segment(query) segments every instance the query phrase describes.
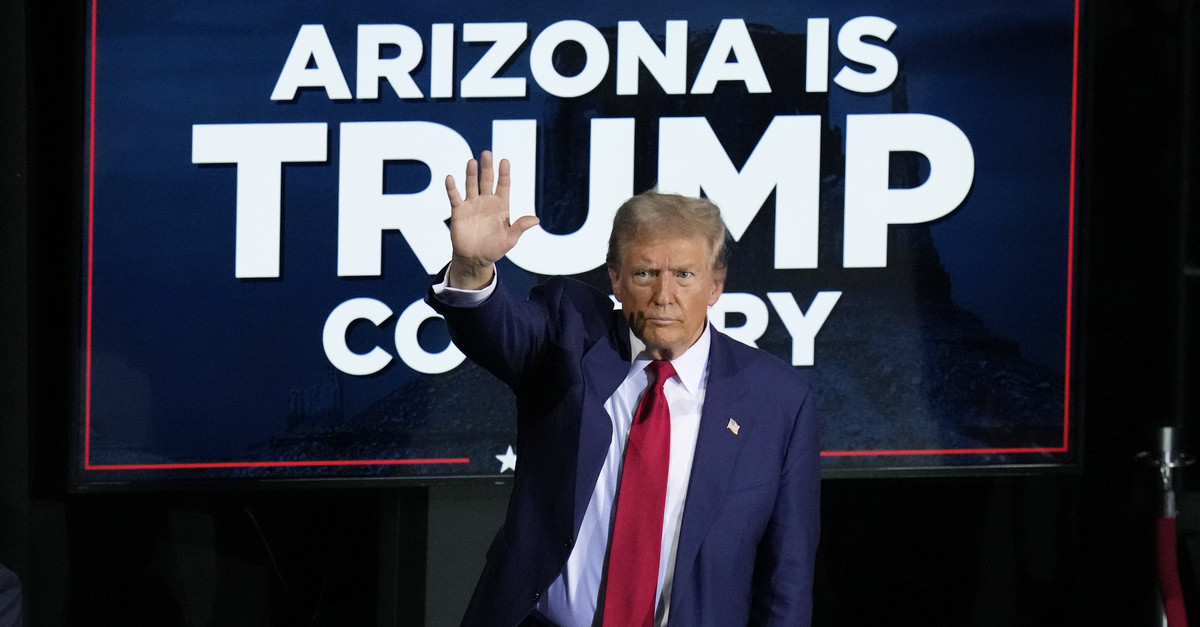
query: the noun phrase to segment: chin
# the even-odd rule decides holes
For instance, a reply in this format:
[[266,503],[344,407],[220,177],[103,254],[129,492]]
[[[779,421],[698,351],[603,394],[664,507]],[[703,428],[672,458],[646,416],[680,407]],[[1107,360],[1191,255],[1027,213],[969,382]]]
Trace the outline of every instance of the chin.
[[659,350],[674,349],[680,341],[680,338],[674,337],[664,337],[660,335],[651,334],[643,337],[643,341],[646,345],[648,349],[655,349]]

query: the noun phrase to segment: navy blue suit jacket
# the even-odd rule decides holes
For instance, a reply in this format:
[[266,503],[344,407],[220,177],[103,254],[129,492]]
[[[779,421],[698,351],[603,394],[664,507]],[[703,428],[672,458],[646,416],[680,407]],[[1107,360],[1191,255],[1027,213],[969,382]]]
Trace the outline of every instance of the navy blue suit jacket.
[[20,627],[24,624],[22,614],[22,595],[20,582],[18,578],[2,564],[0,564],[0,627]]
[[[572,279],[554,278],[535,288],[527,301],[507,293],[501,286],[478,307],[452,308],[430,294],[427,302],[446,318],[453,340],[468,357],[503,380],[517,394],[519,462],[505,522],[488,551],[486,564],[462,624],[513,627],[531,612],[540,596],[564,568],[612,438],[612,422],[603,405],[623,381],[630,366],[629,326],[607,295]],[[811,615],[813,570],[819,532],[819,459],[818,430],[809,386],[793,368],[765,352],[744,345],[713,330],[707,386],[677,552],[669,617],[671,626],[809,625]],[[732,417],[741,426],[737,435],[726,427]]]

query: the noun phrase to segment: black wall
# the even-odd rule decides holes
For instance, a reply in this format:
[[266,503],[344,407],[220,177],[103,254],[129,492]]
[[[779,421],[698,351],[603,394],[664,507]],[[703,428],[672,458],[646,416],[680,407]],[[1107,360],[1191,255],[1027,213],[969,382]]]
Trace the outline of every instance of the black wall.
[[[66,419],[71,412],[76,255],[72,231],[78,223],[82,134],[82,3],[9,0],[0,5],[0,323],[0,559],[24,578],[31,625],[440,625],[455,624],[480,568],[486,543],[502,517],[508,487],[482,485],[403,489],[329,489],[80,496],[65,494]],[[818,625],[1149,625],[1154,615],[1152,522],[1156,511],[1155,473],[1134,460],[1136,452],[1152,447],[1155,426],[1195,423],[1200,297],[1200,224],[1191,182],[1199,173],[1190,147],[1196,142],[1194,7],[1184,0],[1110,0],[1089,6],[1085,103],[1083,227],[1084,460],[1082,473],[933,479],[850,479],[825,482],[824,531],[817,590]],[[1187,492],[1183,502],[1186,539],[1200,523],[1200,492]],[[1189,551],[1184,551],[1186,593],[1195,591]],[[1200,453],[1199,427],[1192,429],[1187,448]]]

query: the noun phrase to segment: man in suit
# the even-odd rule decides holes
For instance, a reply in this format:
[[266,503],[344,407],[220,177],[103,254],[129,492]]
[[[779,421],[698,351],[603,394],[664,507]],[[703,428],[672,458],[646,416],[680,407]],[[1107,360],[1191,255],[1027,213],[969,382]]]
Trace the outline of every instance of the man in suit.
[[509,163],[501,161],[495,181],[489,152],[483,152],[481,172],[475,160],[468,162],[464,198],[448,176],[453,258],[430,291],[428,302],[446,319],[455,343],[473,360],[503,380],[517,395],[519,464],[505,522],[488,552],[486,565],[463,621],[464,625],[591,627],[663,626],[808,625],[811,617],[813,567],[819,527],[819,451],[812,396],[805,381],[790,365],[716,332],[707,321],[707,308],[719,299],[725,279],[725,229],[718,210],[710,201],[650,192],[628,200],[617,213],[609,249],[608,269],[619,312],[606,295],[576,281],[556,276],[535,288],[525,301],[505,291],[493,266],[538,219],[528,216],[509,223]]
[[20,627],[24,624],[22,614],[22,595],[20,581],[14,573],[6,568],[3,564],[0,564],[0,627]]

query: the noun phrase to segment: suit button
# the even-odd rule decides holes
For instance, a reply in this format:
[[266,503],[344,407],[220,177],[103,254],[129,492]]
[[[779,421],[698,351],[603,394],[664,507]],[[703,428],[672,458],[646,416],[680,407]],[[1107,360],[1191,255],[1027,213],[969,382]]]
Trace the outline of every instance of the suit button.
[[540,599],[541,593],[539,592],[535,592],[532,596],[534,602],[538,601]]

